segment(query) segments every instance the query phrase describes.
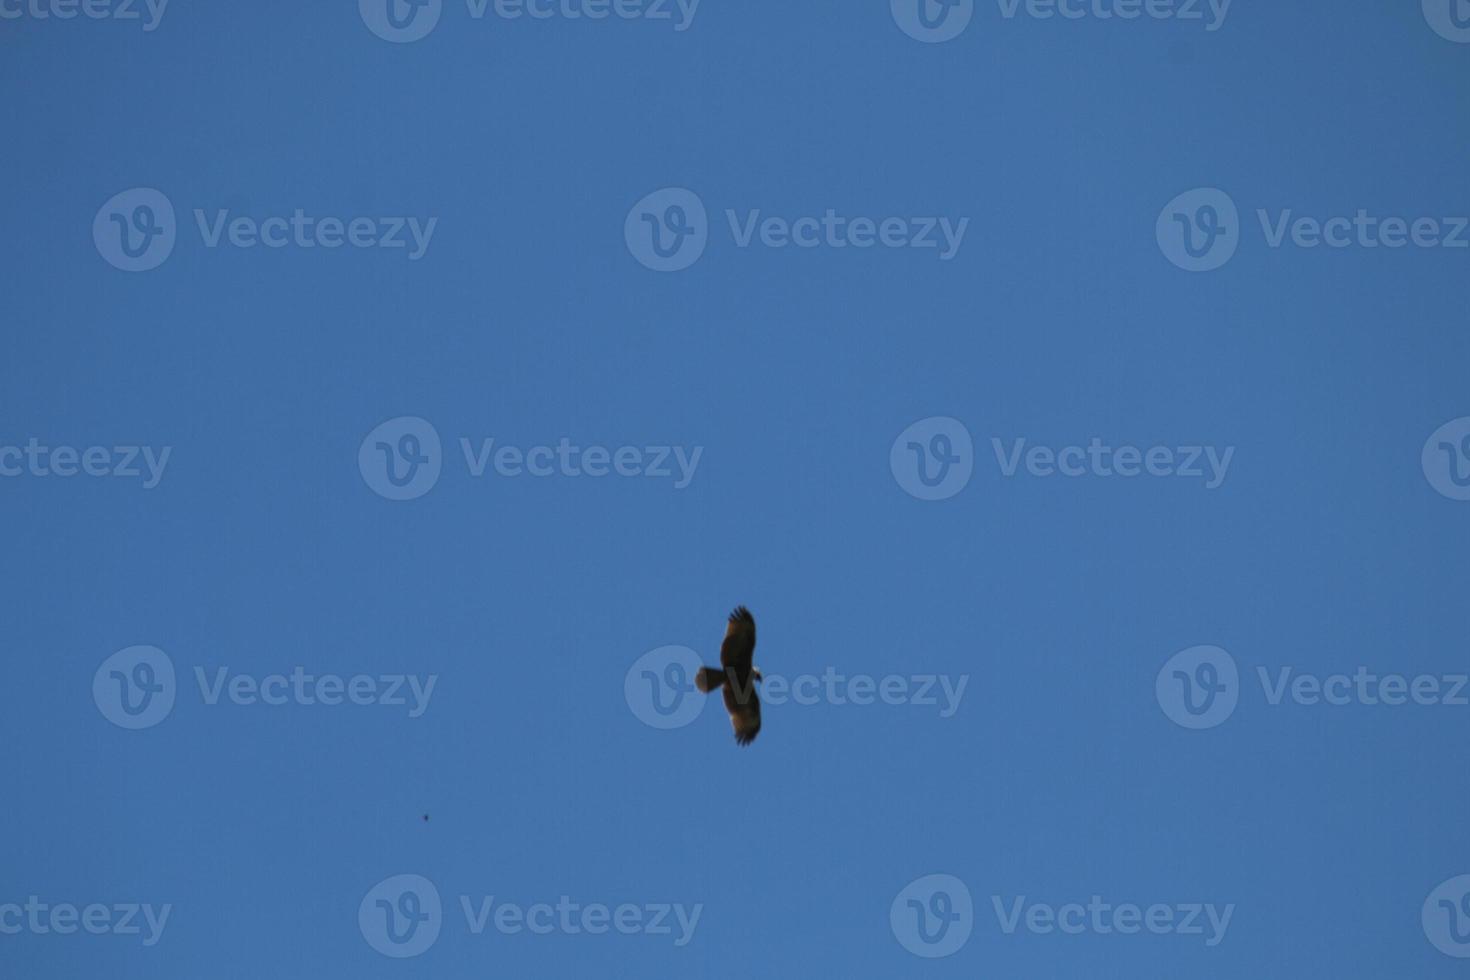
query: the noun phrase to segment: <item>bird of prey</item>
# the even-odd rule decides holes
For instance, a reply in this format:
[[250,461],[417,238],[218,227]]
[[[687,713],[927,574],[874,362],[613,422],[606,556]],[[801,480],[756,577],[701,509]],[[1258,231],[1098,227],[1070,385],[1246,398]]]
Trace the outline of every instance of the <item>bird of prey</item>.
[[724,702],[732,723],[736,742],[743,747],[754,740],[761,727],[760,706],[754,684],[762,680],[761,672],[753,666],[753,652],[756,640],[755,620],[745,606],[739,606],[730,614],[720,656],[721,668],[701,667],[696,676],[696,686],[699,691],[707,693],[723,686]]

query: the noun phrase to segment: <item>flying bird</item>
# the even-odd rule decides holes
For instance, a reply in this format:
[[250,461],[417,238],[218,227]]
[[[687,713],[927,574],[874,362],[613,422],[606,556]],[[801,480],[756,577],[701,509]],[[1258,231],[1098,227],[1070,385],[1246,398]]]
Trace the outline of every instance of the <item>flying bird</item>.
[[730,614],[720,654],[721,668],[701,667],[696,676],[696,686],[699,691],[707,693],[723,686],[724,703],[731,720],[736,742],[743,747],[754,740],[761,727],[760,706],[754,684],[762,680],[761,672],[753,666],[753,652],[756,640],[755,620],[745,606],[739,606]]

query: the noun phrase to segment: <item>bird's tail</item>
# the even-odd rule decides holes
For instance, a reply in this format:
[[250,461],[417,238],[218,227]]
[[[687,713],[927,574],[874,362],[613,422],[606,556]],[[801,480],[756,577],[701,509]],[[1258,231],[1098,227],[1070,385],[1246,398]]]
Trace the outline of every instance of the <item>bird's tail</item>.
[[707,693],[720,687],[727,679],[724,671],[718,668],[706,667],[701,667],[696,675],[695,682],[697,689],[701,692]]

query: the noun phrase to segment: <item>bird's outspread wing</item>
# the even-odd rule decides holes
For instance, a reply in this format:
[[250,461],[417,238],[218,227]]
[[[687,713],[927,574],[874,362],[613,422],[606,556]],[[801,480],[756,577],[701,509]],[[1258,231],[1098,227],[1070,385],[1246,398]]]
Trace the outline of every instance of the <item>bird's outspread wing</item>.
[[753,682],[747,682],[742,690],[740,685],[726,684],[724,688],[724,700],[734,731],[735,740],[742,746],[747,745],[754,740],[761,727],[760,705]]
[[721,649],[721,666],[728,670],[732,668],[739,674],[748,673],[752,667],[754,646],[756,641],[755,621],[748,609],[741,605],[730,614],[725,635]]

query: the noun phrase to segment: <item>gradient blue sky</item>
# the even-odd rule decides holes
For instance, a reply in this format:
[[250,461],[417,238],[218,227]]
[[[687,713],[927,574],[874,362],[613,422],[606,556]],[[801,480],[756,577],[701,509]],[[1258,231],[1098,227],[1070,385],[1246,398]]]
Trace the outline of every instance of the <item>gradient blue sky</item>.
[[[1435,493],[1418,461],[1428,434],[1470,410],[1463,287],[1470,250],[1268,247],[1253,215],[1466,215],[1469,49],[1432,32],[1417,0],[1364,4],[1235,3],[1218,31],[1180,20],[1010,19],[986,2],[954,41],[924,45],[900,31],[886,3],[702,3],[688,31],[667,22],[473,19],[456,0],[424,40],[392,45],[369,32],[354,4],[173,3],[159,22],[0,20],[1,277],[0,445],[172,446],[161,483],[28,474],[0,479],[7,562],[0,901],[173,904],[159,944],[117,935],[0,935],[1,973],[31,978],[736,976],[1450,977],[1464,969],[1425,939],[1419,908],[1436,884],[1470,870],[1463,818],[1467,707],[1269,705],[1254,671],[1447,673],[1470,671],[1464,616],[1470,505]],[[761,738],[739,751],[717,708],[673,732],[643,725],[623,697],[624,674],[645,651],[676,643],[713,658],[731,605],[753,609],[768,672],[969,676],[954,717],[918,705],[769,705]],[[1236,446],[1227,481],[1209,492],[1193,480],[1002,477],[990,439],[1060,445]],[[506,443],[704,447],[694,480],[470,477],[458,438]],[[782,215],[969,217],[961,251],[737,248],[724,209]],[[437,217],[429,251],[204,248],[192,209],[214,214]],[[1114,903],[1235,903],[1227,937],[1003,934],[990,896],[1060,904],[1097,894]],[[695,937],[469,934],[457,896],[520,902],[703,903]],[[439,675],[430,708],[206,705],[192,668],[263,676],[301,666],[310,673]],[[357,905],[375,883],[401,872],[429,877],[448,906],[441,938],[414,960],[381,957],[358,930]],[[1233,717],[1207,732],[1175,726],[1155,701],[1154,678],[1169,656],[1201,643],[1229,650],[1245,685]],[[376,424],[401,415],[429,419],[445,442],[442,479],[417,501],[386,501],[358,473],[358,445]],[[179,670],[178,701],[166,721],[140,732],[111,725],[89,694],[105,658],[136,643],[162,648]],[[975,439],[974,477],[950,500],[918,501],[889,473],[889,447],[907,425],[933,415],[959,418]],[[889,929],[889,906],[908,882],[932,872],[960,877],[976,901],[972,938],[944,960],[914,958]],[[689,187],[710,210],[709,248],[684,272],[647,271],[623,243],[629,208],[662,187]],[[114,193],[157,187],[180,215],[175,251],[152,272],[118,272],[93,247],[92,219]],[[1239,252],[1208,274],[1176,269],[1154,238],[1161,207],[1195,187],[1221,187],[1241,209]]]

